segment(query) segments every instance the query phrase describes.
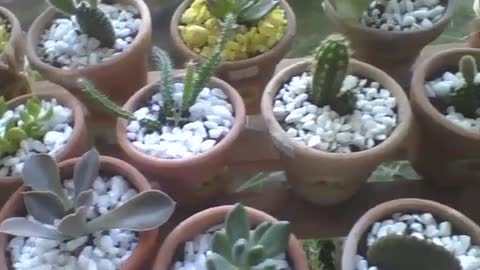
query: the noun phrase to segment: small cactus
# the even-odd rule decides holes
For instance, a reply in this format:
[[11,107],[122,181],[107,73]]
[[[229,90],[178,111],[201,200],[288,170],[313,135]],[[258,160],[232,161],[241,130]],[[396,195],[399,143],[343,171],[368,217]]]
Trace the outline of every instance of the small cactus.
[[459,69],[463,76],[465,80],[466,84],[464,87],[457,89],[450,94],[450,104],[455,107],[456,111],[461,112],[465,117],[474,118],[478,117],[476,112],[480,107],[480,85],[475,83],[475,77],[478,72],[478,68],[476,60],[473,56],[467,55],[462,57],[459,63]]
[[353,112],[356,100],[354,94],[348,91],[341,93],[340,91],[348,69],[349,61],[349,48],[347,40],[342,35],[334,34],[326,38],[315,51],[312,66],[312,91],[311,98],[313,103],[319,106],[324,106],[328,105],[340,115],[345,115]]
[[78,4],[73,0],[47,0],[50,6],[62,13],[70,15],[75,15],[78,23],[82,31],[91,37],[95,38],[100,41],[101,45],[104,47],[112,48],[115,43],[115,33],[112,25],[108,17],[97,7],[99,1],[95,0],[87,0],[89,1],[81,0]]
[[[429,242],[410,236],[390,235],[379,239],[369,248],[367,256],[370,264],[374,265],[383,270],[462,270],[461,265],[454,255],[444,248],[431,242]],[[413,259],[421,255],[423,259]]]

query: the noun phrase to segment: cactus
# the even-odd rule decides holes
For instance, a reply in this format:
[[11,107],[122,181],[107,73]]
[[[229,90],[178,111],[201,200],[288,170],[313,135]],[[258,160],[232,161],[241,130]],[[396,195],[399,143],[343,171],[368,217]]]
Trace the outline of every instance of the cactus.
[[336,269],[336,262],[335,264],[336,256],[336,248],[335,243],[331,240],[328,239],[324,240],[311,239],[302,241],[304,250],[305,250],[308,259],[309,265],[310,270],[331,270]]
[[[367,256],[370,264],[374,265],[383,270],[403,270],[407,269],[412,270],[462,270],[461,265],[454,255],[443,247],[411,236],[390,235],[379,239],[369,248]],[[413,259],[420,255],[425,259]]]
[[333,34],[326,38],[315,51],[311,71],[312,75],[311,96],[312,102],[318,106],[324,106],[328,105],[340,115],[344,115],[352,113],[356,102],[355,97],[352,92],[346,91],[342,93],[340,91],[348,69],[349,61],[349,50],[348,43],[344,37],[337,34]]
[[97,7],[99,1],[95,0],[87,0],[89,1],[81,0],[78,4],[73,0],[47,0],[48,4],[60,12],[68,15],[75,16],[82,32],[83,32],[89,36],[95,38],[100,41],[101,45],[104,47],[112,48],[115,43],[115,33],[112,25],[108,17]]
[[450,105],[454,106],[457,111],[461,113],[466,117],[473,118],[478,117],[476,112],[480,107],[480,85],[475,83],[475,77],[478,71],[476,60],[472,55],[467,55],[462,57],[459,63],[459,69],[465,79],[466,85],[450,93],[449,100]]
[[237,204],[232,211],[228,212],[225,222],[225,227],[220,231],[215,232],[212,242],[212,252],[207,258],[207,270],[235,270],[264,269],[266,270],[275,269],[275,265],[265,262],[266,259],[273,258],[287,251],[289,236],[289,222],[279,222],[274,224],[266,222],[260,224],[254,230],[250,230],[250,226],[245,208],[241,204]]
[[[90,220],[86,219],[86,212],[93,202],[95,196],[92,186],[99,173],[99,153],[94,148],[81,157],[80,161],[76,164],[73,172],[74,192],[72,200],[68,197],[63,188],[57,165],[54,159],[48,155],[43,154],[33,156],[26,161],[22,172],[24,184],[30,189],[23,193],[25,206],[29,214],[34,217],[36,222],[24,217],[17,217],[6,219],[0,226],[0,232],[23,237],[36,237],[57,240],[63,240],[72,239],[100,231],[112,229],[125,229],[135,231],[142,231],[154,229],[165,223],[171,216],[175,207],[175,203],[169,196],[162,192],[153,190],[141,192],[117,208],[107,213]],[[55,227],[51,226],[57,219],[61,220]]]
[[237,19],[238,23],[245,24],[254,24],[261,19],[270,13],[278,4],[278,0],[206,0],[207,6],[211,14],[217,18],[221,20],[226,20],[227,15],[231,14]]

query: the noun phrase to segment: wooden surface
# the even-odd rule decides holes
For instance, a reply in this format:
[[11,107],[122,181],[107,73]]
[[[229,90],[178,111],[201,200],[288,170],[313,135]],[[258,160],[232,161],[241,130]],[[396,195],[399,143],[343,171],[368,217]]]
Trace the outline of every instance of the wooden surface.
[[[239,201],[266,211],[280,219],[289,220],[292,224],[294,232],[302,238],[345,236],[358,217],[374,205],[391,199],[412,197],[430,199],[444,203],[460,210],[477,222],[480,222],[480,211],[477,207],[478,195],[480,191],[480,182],[473,182],[469,185],[462,188],[442,190],[429,185],[424,181],[398,181],[396,182],[372,182],[367,184],[349,201],[334,207],[320,207],[312,205],[301,200],[284,188],[276,188],[260,193],[233,193],[216,203],[218,204],[231,203]],[[246,128],[240,137],[231,155],[230,168],[234,171],[240,173],[262,171],[272,171],[281,170],[282,166],[278,158],[278,154],[274,148],[260,116],[254,115],[248,117]],[[192,214],[192,210],[178,210],[169,224],[161,229],[166,233],[180,221]],[[454,47],[464,46],[462,43],[428,47],[419,59],[424,59],[433,53]],[[101,143],[96,146],[105,154],[122,158],[122,154],[115,145]],[[35,91],[41,91],[59,89],[58,87],[47,82],[40,82],[35,85]],[[280,69],[301,59],[289,59],[284,61],[279,65]],[[150,73],[150,80],[155,80],[157,73]]]

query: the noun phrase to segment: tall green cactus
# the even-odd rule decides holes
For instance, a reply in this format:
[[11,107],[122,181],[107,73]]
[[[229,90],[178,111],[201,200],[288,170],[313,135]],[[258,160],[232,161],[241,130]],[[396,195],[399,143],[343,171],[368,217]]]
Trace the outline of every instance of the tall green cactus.
[[97,7],[99,1],[95,0],[81,0],[78,5],[74,0],[47,0],[48,4],[62,13],[70,15],[75,15],[78,23],[82,31],[91,37],[95,38],[100,41],[101,45],[104,47],[112,48],[115,43],[115,33],[112,25],[108,17]]
[[340,115],[348,114],[353,112],[355,103],[355,96],[350,91],[340,93],[343,82],[346,76],[350,58],[348,42],[344,37],[338,34],[332,34],[323,41],[315,51],[312,66],[312,95],[311,93],[312,102],[318,106],[324,106],[328,105]]
[[450,95],[450,105],[454,106],[456,110],[461,113],[466,117],[472,118],[476,118],[478,116],[476,112],[479,107],[480,109],[480,85],[475,83],[475,77],[478,72],[478,68],[476,60],[473,56],[469,55],[464,55],[461,59],[459,63],[459,69],[465,79],[466,85],[463,87],[454,91]]

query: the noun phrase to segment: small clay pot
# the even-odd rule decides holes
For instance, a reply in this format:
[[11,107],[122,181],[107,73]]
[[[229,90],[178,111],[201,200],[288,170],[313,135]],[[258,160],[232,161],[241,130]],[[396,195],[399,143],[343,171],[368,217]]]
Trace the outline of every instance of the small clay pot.
[[398,155],[405,146],[412,122],[412,115],[408,100],[402,88],[387,74],[372,66],[352,59],[349,68],[351,74],[371,79],[378,82],[396,98],[397,104],[398,125],[390,136],[382,143],[370,149],[347,154],[331,153],[313,149],[292,140],[283,129],[273,114],[273,99],[286,82],[290,81],[292,77],[299,75],[308,70],[311,64],[311,60],[306,60],[283,69],[275,75],[267,86],[262,98],[262,114],[269,132],[273,139],[275,147],[279,150],[288,181],[295,192],[305,199],[316,204],[329,205],[340,203],[351,197],[369,177],[378,165],[386,161],[401,159],[404,157]]
[[[33,96],[36,96],[41,99],[47,99],[49,100],[55,98],[60,105],[70,108],[73,112],[73,130],[71,136],[63,147],[54,157],[58,162],[75,157],[79,156],[84,153],[87,148],[88,139],[87,136],[87,131],[84,118],[85,116],[80,103],[75,97],[65,92],[62,93],[58,92],[44,92],[46,93],[24,95],[16,98],[8,102],[7,104],[9,108],[13,108],[24,103]],[[0,203],[3,204],[8,198],[22,183],[21,176],[9,176],[7,177],[0,177]]]
[[409,214],[426,212],[431,213],[434,217],[451,222],[455,232],[468,235],[472,238],[472,243],[476,244],[480,243],[480,227],[463,214],[452,208],[433,201],[417,199],[397,199],[380,204],[371,209],[362,216],[355,224],[349,233],[344,244],[341,269],[346,270],[356,270],[356,256],[359,252],[364,255],[366,251],[366,236],[375,222],[381,221],[385,219],[389,219],[395,213],[402,213]]
[[[279,6],[285,11],[285,15],[288,22],[286,31],[282,39],[272,48],[268,51],[264,53],[248,59],[233,61],[228,61],[221,64],[217,72],[217,76],[230,84],[239,91],[245,102],[248,114],[259,114],[260,102],[262,91],[275,72],[276,66],[284,57],[288,52],[293,42],[296,32],[296,16],[286,0],[279,0]],[[171,20],[170,29],[170,35],[173,42],[173,49],[177,57],[184,62],[193,59],[199,60],[203,58],[191,50],[184,42],[179,32],[178,28],[184,11],[190,7],[192,0],[185,0],[176,10]]]
[[[222,89],[228,97],[230,102],[233,106],[235,117],[233,124],[229,133],[216,145],[207,152],[195,155],[191,157],[182,159],[162,159],[148,155],[135,148],[127,137],[126,127],[128,123],[122,119],[118,121],[116,130],[118,143],[125,153],[128,161],[145,174],[149,180],[158,182],[163,189],[181,206],[189,205],[196,208],[198,205],[197,199],[211,199],[211,193],[221,193],[224,189],[223,184],[227,182],[220,180],[225,172],[225,167],[228,161],[230,148],[231,149],[243,128],[246,119],[244,103],[236,90],[224,81],[216,78],[211,78],[209,87]],[[158,86],[154,83],[144,87],[132,96],[124,106],[125,110],[132,112],[136,110],[147,102],[158,90]],[[177,81],[183,81],[184,77],[184,73],[179,73],[173,78]]]
[[[157,248],[158,229],[142,232],[140,232],[138,245],[134,250],[131,256],[121,265],[120,270],[127,270],[150,269]],[[112,157],[100,156],[100,170],[104,173],[112,175],[120,175],[126,178],[139,192],[151,190],[151,186],[142,174],[129,164],[121,160]],[[19,216],[25,216],[26,212],[22,192],[26,189],[22,185],[12,196],[7,202],[0,212],[0,223],[9,218]],[[6,270],[11,269],[9,256],[6,253],[6,251],[10,237],[6,234],[0,233],[0,249],[4,251],[0,253],[0,270]],[[80,158],[75,158],[64,161],[59,164],[61,179],[72,179],[74,167]]]
[[410,96],[412,108],[418,124],[415,129],[416,135],[409,151],[409,159],[417,172],[425,179],[443,186],[461,185],[466,181],[477,178],[479,174],[480,148],[480,134],[476,132],[471,132],[455,124],[446,118],[432,103],[426,95],[425,83],[443,75],[447,71],[457,72],[460,59],[465,55],[472,55],[479,59],[480,55],[479,49],[465,48],[444,51],[426,60],[416,69],[412,82]]
[[[165,239],[155,260],[153,270],[166,270],[170,269],[171,265],[175,260],[175,256],[184,243],[193,239],[198,235],[205,232],[216,225],[223,224],[226,216],[235,206],[227,205],[207,209],[196,214],[190,217],[178,225]],[[300,243],[293,234],[290,237],[288,249],[288,255],[292,268],[296,270],[309,270],[305,253]],[[256,225],[265,222],[278,222],[278,220],[268,214],[252,208],[246,207],[248,216],[250,223]]]
[[86,105],[95,119],[101,118],[114,120],[110,114],[106,113],[99,104],[93,101],[80,90],[77,83],[79,78],[86,78],[94,83],[96,87],[118,104],[124,104],[129,97],[137,90],[147,84],[147,80],[152,31],[151,20],[151,16],[147,5],[141,0],[117,0],[113,2],[132,5],[139,10],[142,21],[137,34],[133,41],[124,52],[108,60],[102,62],[98,64],[79,69],[64,70],[53,66],[41,60],[37,53],[37,48],[45,29],[49,28],[53,20],[61,16],[55,9],[49,8],[45,11],[34,21],[27,34],[27,55],[32,67],[37,70],[48,80],[60,85],[68,90]]
[[425,46],[441,35],[449,24],[454,13],[455,5],[455,0],[442,0],[441,2],[447,6],[443,17],[431,27],[423,30],[409,31],[388,31],[370,28],[362,25],[360,23],[354,24],[349,23],[340,18],[335,9],[335,1],[331,0],[325,0],[324,5],[325,13],[332,22],[337,31],[346,35],[351,42],[351,46],[354,53],[355,58],[375,66],[386,72],[396,80],[403,88],[408,89],[411,77],[411,68],[417,57]]

